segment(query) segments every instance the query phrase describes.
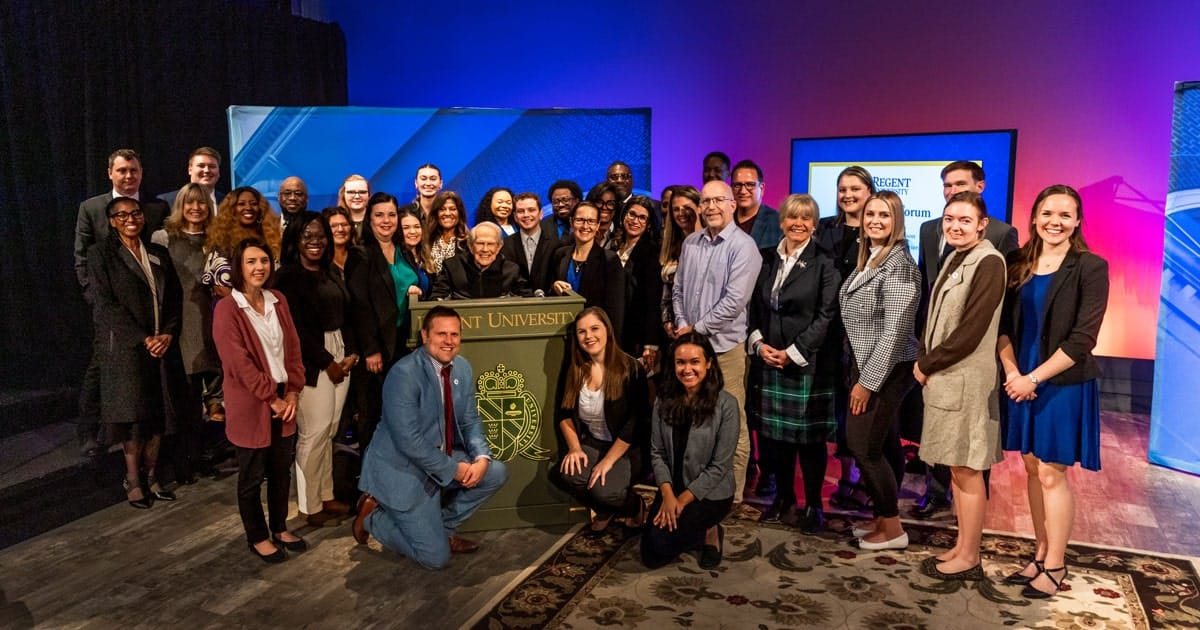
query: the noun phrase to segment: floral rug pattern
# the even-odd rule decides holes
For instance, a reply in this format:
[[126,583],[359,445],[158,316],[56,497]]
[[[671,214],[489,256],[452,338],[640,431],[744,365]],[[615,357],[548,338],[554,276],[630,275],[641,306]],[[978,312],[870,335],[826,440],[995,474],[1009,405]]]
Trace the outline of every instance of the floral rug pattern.
[[953,546],[953,530],[907,524],[911,546],[902,552],[863,552],[846,545],[850,521],[836,517],[830,519],[830,531],[820,536],[805,536],[785,527],[727,518],[724,563],[714,571],[699,569],[694,553],[683,555],[678,562],[650,572],[640,565],[637,532],[615,525],[597,539],[578,533],[513,589],[474,627],[479,628],[662,628],[666,627],[950,629],[1017,628],[1138,630],[1152,628],[1200,628],[1200,577],[1192,560],[1073,544],[1068,549],[1069,574],[1063,591],[1050,600],[1030,601],[1020,595],[1021,587],[1003,584],[1002,577],[1020,568],[1033,551],[1031,540],[1003,535],[984,535],[984,567],[990,580],[982,582],[945,582],[922,575],[919,565],[933,550]]

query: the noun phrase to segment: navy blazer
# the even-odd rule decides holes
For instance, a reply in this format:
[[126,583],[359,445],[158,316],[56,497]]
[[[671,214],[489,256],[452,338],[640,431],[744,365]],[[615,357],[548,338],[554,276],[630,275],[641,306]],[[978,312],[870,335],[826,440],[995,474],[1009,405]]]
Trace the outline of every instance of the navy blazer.
[[[1101,372],[1092,351],[1095,346],[1107,305],[1109,287],[1108,262],[1092,252],[1070,251],[1050,282],[1043,311],[1039,353],[1042,361],[1047,360],[1058,348],[1075,361],[1074,365],[1048,381],[1056,385],[1067,385],[1080,383],[1099,377]],[[1006,290],[1000,322],[1000,334],[1008,336],[1015,349],[1019,348],[1022,329],[1020,295],[1020,286]],[[1010,253],[1007,257],[1010,265],[1019,257],[1019,251]]]
[[[402,511],[409,510],[454,482],[458,461],[444,450],[445,428],[441,378],[434,370],[429,354],[422,347],[396,362],[389,371],[383,386],[383,404],[382,417],[363,462],[360,483],[361,490],[372,495],[387,507]],[[458,356],[453,359],[451,377],[455,424],[468,460],[492,456],[477,408],[475,382],[471,366],[464,357]]]
[[[777,349],[784,349],[794,345],[809,364],[798,370],[806,374],[814,374],[817,352],[823,343],[830,324],[838,314],[838,291],[841,279],[828,254],[813,238],[809,243],[780,287],[777,308],[772,308],[771,294],[774,282],[783,263],[775,246],[761,248],[763,262],[749,306],[748,331],[759,331],[765,343]],[[759,368],[763,367],[761,358],[752,353],[752,360]]]

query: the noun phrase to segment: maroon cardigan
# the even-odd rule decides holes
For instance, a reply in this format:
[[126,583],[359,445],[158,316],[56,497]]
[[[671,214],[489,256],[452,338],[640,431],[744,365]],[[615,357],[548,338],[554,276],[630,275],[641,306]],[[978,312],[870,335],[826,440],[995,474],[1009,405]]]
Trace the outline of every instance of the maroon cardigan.
[[[245,448],[264,448],[271,445],[271,404],[277,397],[277,385],[271,375],[264,349],[250,321],[230,296],[216,302],[213,321],[213,336],[222,364],[224,375],[223,389],[227,414],[226,433],[231,444]],[[284,333],[284,361],[288,376],[286,391],[300,393],[306,383],[298,336],[285,298],[279,291],[270,290],[278,300],[275,306],[276,315]],[[283,436],[290,436],[296,432],[295,421],[283,423]]]

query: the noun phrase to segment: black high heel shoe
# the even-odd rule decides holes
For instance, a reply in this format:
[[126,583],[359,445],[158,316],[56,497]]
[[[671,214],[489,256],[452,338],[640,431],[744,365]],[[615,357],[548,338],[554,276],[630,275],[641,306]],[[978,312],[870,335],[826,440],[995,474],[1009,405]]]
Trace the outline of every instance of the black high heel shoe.
[[[152,506],[152,502],[146,495],[146,491],[140,487],[140,482],[135,483],[127,478],[123,480],[123,486],[127,496],[127,500],[130,506],[139,509],[148,509]],[[128,497],[134,489],[140,490],[142,494],[141,498],[136,500]]]
[[173,491],[163,489],[154,476],[147,476],[147,486],[149,487],[150,493],[156,500],[171,502],[177,500],[177,497]]
[[[1056,568],[1044,568],[1039,571],[1039,575],[1045,575],[1054,586],[1054,592],[1046,592],[1036,588],[1032,585],[1032,581],[1036,576],[1021,590],[1021,595],[1028,599],[1049,599],[1059,592],[1068,574],[1066,565]],[[1062,576],[1057,580],[1053,577],[1052,572],[1057,572],[1062,570]]]
[[1041,573],[1045,571],[1043,562],[1035,559],[1031,561],[1036,570],[1034,576],[1026,576],[1021,573],[1024,569],[1013,573],[1005,577],[1003,581],[1008,584],[1017,585],[1027,585]]
[[710,570],[719,567],[723,559],[723,548],[724,530],[722,526],[717,524],[718,546],[704,545],[702,548],[698,564],[700,568]]

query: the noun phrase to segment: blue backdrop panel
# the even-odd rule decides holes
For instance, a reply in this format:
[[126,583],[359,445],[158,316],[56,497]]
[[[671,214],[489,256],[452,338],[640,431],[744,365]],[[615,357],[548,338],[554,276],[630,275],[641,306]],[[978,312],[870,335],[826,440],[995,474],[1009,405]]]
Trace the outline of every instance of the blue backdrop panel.
[[416,168],[423,163],[435,163],[442,171],[445,188],[462,194],[470,217],[483,194],[492,186],[507,186],[516,192],[533,191],[544,199],[549,185],[557,179],[573,179],[585,189],[604,179],[607,167],[615,159],[630,164],[636,184],[650,183],[650,109],[408,109],[349,107],[298,108],[233,106],[228,109],[233,159],[233,186],[252,185],[274,202],[279,183],[292,174],[305,180],[310,192],[310,210],[336,204],[337,191],[346,176],[355,172],[369,179],[372,191],[387,191],[405,203],[415,196],[413,181]]
[[1200,475],[1200,379],[1200,195],[1200,81],[1176,84],[1172,142],[1171,168],[1166,208],[1164,257],[1157,337],[1150,440],[1148,457],[1151,462]]

